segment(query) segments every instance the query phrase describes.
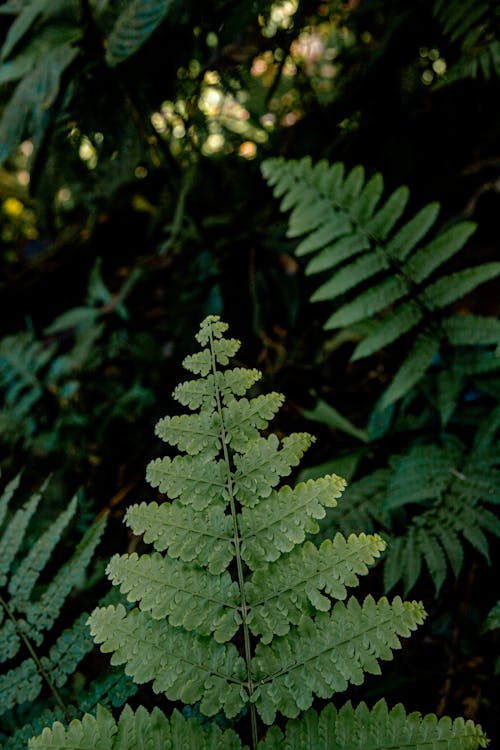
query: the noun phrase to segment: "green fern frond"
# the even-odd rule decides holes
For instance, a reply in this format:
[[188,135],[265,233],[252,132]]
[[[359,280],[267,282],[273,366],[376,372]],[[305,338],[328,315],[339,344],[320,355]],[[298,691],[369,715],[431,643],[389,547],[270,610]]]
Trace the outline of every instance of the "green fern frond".
[[[146,474],[151,484],[168,489],[172,503],[131,506],[126,518],[135,533],[144,533],[144,541],[153,543],[157,551],[150,555],[113,557],[107,573],[135,605],[128,614],[122,606],[96,609],[89,619],[91,632],[104,651],[112,653],[112,664],[122,664],[136,682],[152,681],[155,692],[165,692],[169,699],[191,703],[199,701],[202,713],[212,716],[222,709],[230,718],[249,705],[255,726],[256,712],[268,723],[277,711],[291,717],[310,705],[314,695],[325,697],[353,682],[359,685],[366,671],[378,672],[378,659],[389,659],[393,649],[423,618],[421,604],[366,600],[361,607],[353,598],[344,606],[348,586],[355,586],[386,545],[379,536],[337,536],[318,547],[304,537],[316,532],[327,508],[334,508],[346,482],[335,475],[279,487],[278,482],[294,468],[313,439],[305,433],[292,434],[280,442],[275,435],[260,436],[284,400],[280,394],[244,396],[258,378],[254,371],[242,378],[239,370],[223,370],[239,347],[237,340],[223,338],[228,327],[212,315],[202,323],[197,338],[203,350],[184,359],[185,368],[203,377],[175,389],[174,397],[200,412],[160,420],[156,433],[167,442],[184,450],[184,455],[151,461]],[[243,656],[229,641],[232,637],[244,641]],[[358,176],[347,185],[351,197],[358,191]],[[258,642],[253,654],[250,632]]]
[[103,652],[112,653],[111,663],[115,665],[126,664],[125,671],[139,684],[152,680],[154,692],[164,692],[170,700],[181,700],[186,703],[201,701],[200,709],[207,716],[214,715],[223,708],[227,716],[232,717],[239,713],[247,701],[245,686],[245,663],[233,644],[220,644],[212,640],[170,625],[164,620],[155,620],[146,612],[133,609],[128,613],[122,605],[96,609],[89,620],[91,633]]
[[440,750],[445,747],[452,747],[458,750],[466,750],[470,748],[487,747],[488,741],[480,726],[460,718],[453,721],[447,717],[439,718],[432,714],[422,716],[417,712],[407,714],[401,703],[390,710],[382,699],[371,710],[363,703],[354,708],[350,702],[338,710],[330,703],[319,715],[313,710],[307,711],[300,719],[288,720],[285,731],[275,728],[269,731],[267,737],[259,746],[259,750],[303,750],[309,748],[316,750],[351,750],[355,748],[369,748],[373,750],[401,750],[426,747],[430,750]]
[[[38,655],[36,649],[44,640],[44,630],[51,629],[72,588],[80,583],[104,528],[105,518],[93,525],[83,538],[70,560],[59,569],[47,584],[41,577],[51,559],[64,531],[76,511],[76,498],[72,499],[61,513],[33,543],[23,558],[20,553],[25,545],[30,523],[42,500],[45,486],[35,493],[17,510],[8,515],[8,504],[18,489],[20,476],[8,483],[0,499],[0,517],[6,526],[0,543],[1,588],[0,601],[0,662],[11,662],[0,676],[0,716],[10,710],[14,725],[22,723],[18,715],[18,706],[35,702],[42,690],[44,683],[50,687],[62,711],[62,703],[56,689],[64,684],[80,662],[94,645],[85,624],[88,614],[80,615],[71,627],[56,636],[48,652]],[[13,749],[26,735],[20,729],[12,735]],[[31,713],[31,723],[41,729],[36,723],[37,711]]]
[[141,706],[135,713],[126,705],[117,723],[113,718],[112,714],[103,707],[98,708],[96,716],[86,714],[81,721],[73,720],[67,729],[60,723],[55,723],[52,729],[46,728],[40,736],[29,741],[29,750],[45,750],[65,747],[68,750],[137,750],[149,748],[172,748],[186,750],[242,750],[242,745],[236,733],[231,730],[222,731],[213,722],[205,731],[195,718],[184,719],[176,710],[169,720],[158,708],[154,708],[150,714]]
[[[338,306],[323,325],[326,330],[355,326],[362,338],[352,355],[353,361],[368,356],[415,330],[418,334],[405,360],[384,394],[383,406],[401,399],[426,373],[438,352],[460,334],[440,311],[500,273],[500,263],[488,263],[443,276],[442,267],[465,246],[476,227],[470,222],[461,222],[444,231],[428,236],[435,226],[439,211],[438,203],[428,204],[410,219],[402,219],[409,196],[407,188],[399,188],[382,201],[383,179],[378,173],[365,183],[364,170],[357,166],[346,175],[344,165],[322,161],[313,166],[309,158],[296,161],[273,158],[263,162],[262,173],[277,197],[281,197],[281,211],[291,211],[287,236],[301,238],[295,250],[297,256],[312,255],[305,269],[306,274],[323,274],[323,279],[311,297],[311,302],[338,301]],[[470,319],[469,327],[477,326],[475,334],[464,330],[462,338],[471,347],[481,338],[480,320]],[[488,320],[487,340],[495,337],[495,321]]]
[[[406,592],[410,591],[419,579],[425,564],[433,580],[436,592],[440,590],[450,570],[456,578],[464,565],[464,539],[489,560],[489,535],[500,537],[500,521],[496,508],[500,501],[500,474],[498,453],[493,444],[498,425],[495,421],[496,429],[488,432],[488,440],[479,440],[468,452],[459,440],[448,438],[443,445],[417,445],[406,454],[392,459],[392,470],[381,470],[353,484],[347,491],[341,510],[346,507],[346,518],[342,518],[341,529],[350,522],[353,512],[352,507],[369,505],[369,512],[362,519],[369,530],[383,528],[393,531],[384,560],[384,584],[387,592],[401,581]],[[405,531],[399,535],[395,532],[402,524]]]
[[272,724],[277,710],[292,718],[312,705],[314,693],[324,699],[335,693],[344,691],[350,683],[359,685],[364,681],[364,673],[380,674],[379,659],[392,659],[392,651],[400,647],[398,636],[407,637],[423,621],[425,614],[422,606],[402,601],[398,596],[390,604],[385,597],[377,602],[369,595],[361,606],[355,598],[351,598],[345,606],[342,601],[335,604],[331,615],[319,613],[314,620],[304,617],[297,628],[285,638],[275,638],[270,646],[258,644],[253,662],[256,678],[258,682],[257,709],[265,723]]
[[241,616],[238,609],[239,598],[237,585],[231,579],[228,573],[217,576],[202,569],[197,569],[156,553],[139,557],[135,553],[127,557],[117,555],[108,563],[107,574],[114,585],[119,585],[122,593],[126,594],[129,601],[139,601],[141,610],[151,612],[152,618],[160,620],[167,617],[172,625],[184,627],[188,631],[196,630],[200,635],[209,635],[212,631],[217,642],[225,642],[231,639],[241,623]]

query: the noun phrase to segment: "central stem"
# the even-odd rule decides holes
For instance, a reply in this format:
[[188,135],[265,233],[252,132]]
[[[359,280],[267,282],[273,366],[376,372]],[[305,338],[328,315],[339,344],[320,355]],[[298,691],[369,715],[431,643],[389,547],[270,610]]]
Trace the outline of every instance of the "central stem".
[[[237,519],[236,503],[234,493],[231,466],[227,443],[227,434],[224,422],[220,392],[217,382],[217,370],[213,334],[210,325],[210,346],[212,362],[212,371],[214,379],[214,390],[218,414],[220,418],[222,447],[227,471],[227,487],[233,524],[233,541],[235,549],[238,583],[240,592],[245,659],[247,667],[247,681],[250,698],[252,698],[254,691],[254,685],[251,672],[251,662],[252,656],[250,634],[247,622],[248,607],[245,594],[244,585],[245,581],[241,554],[239,530]],[[255,704],[250,700],[250,710],[252,734],[252,743],[254,750],[257,749],[258,742],[257,719]]]

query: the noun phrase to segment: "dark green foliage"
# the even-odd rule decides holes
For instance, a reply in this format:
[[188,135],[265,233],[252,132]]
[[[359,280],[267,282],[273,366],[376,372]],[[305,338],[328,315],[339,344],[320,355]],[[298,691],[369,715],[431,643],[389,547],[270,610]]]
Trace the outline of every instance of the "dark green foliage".
[[[104,432],[112,421],[121,418],[131,419],[151,403],[151,395],[137,378],[115,383],[112,404],[99,400],[94,390],[100,391],[104,400],[104,388],[97,383],[103,376],[103,370],[129,345],[126,324],[128,313],[124,305],[124,300],[137,280],[137,274],[132,274],[123,284],[118,293],[113,294],[104,283],[100,270],[100,262],[96,262],[90,276],[85,305],[65,311],[45,329],[44,336],[37,338],[33,332],[27,331],[0,340],[0,392],[3,396],[0,412],[1,440],[5,445],[14,446],[19,443],[43,453],[59,453],[66,448],[66,442],[71,434],[73,454],[77,453],[76,432],[87,426],[93,412],[96,430]],[[90,389],[87,385],[91,372],[97,381]],[[79,446],[80,455],[84,456],[87,450],[84,443]]]
[[382,530],[390,542],[384,558],[384,586],[388,592],[401,580],[406,593],[413,588],[422,575],[424,563],[431,575],[437,595],[450,571],[458,578],[464,564],[464,541],[468,542],[489,560],[488,535],[500,536],[500,523],[497,510],[500,499],[500,477],[498,443],[496,438],[497,420],[494,433],[481,430],[477,435],[472,448],[467,448],[456,438],[446,435],[442,445],[429,444],[415,445],[407,454],[391,457],[391,469],[380,469],[352,484],[348,489],[336,521],[341,529],[352,528],[373,532]]
[[[0,499],[0,528],[3,524],[3,533],[0,542],[0,658],[1,665],[0,684],[0,715],[19,725],[22,721],[17,707],[31,702],[35,709],[30,717],[33,723],[37,714],[35,702],[44,688],[49,687],[56,694],[59,711],[63,706],[56,689],[63,686],[93,645],[84,621],[89,617],[84,613],[78,616],[70,628],[54,634],[54,626],[71,591],[80,585],[104,530],[106,519],[102,518],[89,528],[70,557],[62,564],[49,581],[44,580],[43,572],[51,560],[65,530],[75,514],[77,506],[76,498],[72,499],[56,519],[37,537],[28,550],[21,554],[35,514],[43,501],[43,488],[34,494],[13,513],[8,509],[19,483],[18,477],[7,485]],[[40,654],[40,649],[48,640],[51,645],[45,647],[46,655]]]
[[116,20],[107,40],[105,60],[112,67],[124,61],[138,50],[161,23],[164,19],[175,0],[148,0],[144,2],[140,0],[130,0]]
[[445,317],[441,311],[500,273],[500,263],[487,263],[448,274],[440,268],[461,250],[475,229],[471,222],[461,222],[427,240],[426,236],[435,224],[439,210],[438,204],[429,204],[409,220],[402,220],[408,197],[408,188],[400,187],[380,204],[383,192],[383,178],[377,173],[367,182],[363,167],[357,166],[346,175],[343,163],[330,165],[325,160],[313,165],[308,157],[298,161],[271,159],[263,163],[262,170],[276,197],[281,197],[281,211],[291,211],[287,236],[303,238],[295,249],[297,256],[315,254],[305,267],[306,274],[326,273],[327,277],[311,297],[311,301],[336,301],[337,308],[324,325],[325,329],[350,328],[362,339],[353,352],[352,361],[369,356],[412,331],[412,342],[406,357],[383,396],[381,406],[387,406],[404,396],[425,374],[442,348],[450,344],[483,345],[500,343],[500,328],[496,320],[473,318],[464,322],[457,316]]
[[435,18],[442,26],[444,35],[449,37],[450,41],[459,47],[459,55],[448,72],[444,80],[444,85],[469,77],[473,78],[482,77],[486,79],[500,77],[500,10],[497,3],[492,0],[480,0],[473,2],[435,0],[433,10]]

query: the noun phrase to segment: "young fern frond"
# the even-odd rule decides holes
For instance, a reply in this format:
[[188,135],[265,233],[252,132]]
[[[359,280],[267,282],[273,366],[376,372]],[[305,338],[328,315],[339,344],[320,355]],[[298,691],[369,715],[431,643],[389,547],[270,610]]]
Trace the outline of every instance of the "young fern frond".
[[[443,738],[452,748],[476,748],[487,742],[480,728],[468,723],[407,716],[400,707],[389,713],[382,703],[370,713],[366,707],[344,707],[341,720],[332,707],[319,716],[311,707],[316,696],[323,699],[363,681],[365,673],[379,674],[379,660],[392,658],[392,653],[426,616],[421,603],[367,597],[362,603],[347,594],[386,548],[379,535],[339,534],[317,546],[305,536],[316,533],[328,507],[335,508],[346,483],[336,475],[278,488],[279,478],[288,476],[312,440],[301,432],[279,441],[274,435],[261,436],[284,399],[278,394],[250,397],[244,395],[258,378],[256,371],[225,369],[240,343],[224,337],[227,326],[215,316],[208,316],[196,337],[203,350],[185,359],[184,366],[199,377],[176,388],[174,397],[197,412],[160,420],[156,434],[185,454],[154,460],[146,473],[151,484],[170,493],[171,503],[135,505],[127,511],[126,520],[133,531],[156,548],[151,554],[114,555],[107,569],[111,579],[134,605],[128,610],[121,604],[97,608],[88,620],[92,634],[115,665],[123,664],[136,683],[152,681],[154,691],[189,704],[198,703],[204,716],[213,716],[222,710],[229,719],[249,713],[251,748],[288,748],[288,736],[303,747],[353,747],[364,722],[380,722],[377,748],[391,747],[404,724],[409,747],[418,747],[422,736],[436,749]],[[30,748],[83,748],[89,746],[134,750],[147,744],[137,734],[177,748],[241,748],[241,740],[230,730],[223,733],[212,724],[204,734],[199,725],[176,714],[169,721],[155,709],[151,715],[126,708],[117,724],[106,710],[72,723],[66,731],[60,723],[30,742]],[[311,709],[284,731],[272,730],[262,743],[258,718],[271,725],[278,713],[294,718],[307,709]],[[323,734],[330,744],[315,743]]]
[[402,219],[409,196],[407,187],[399,187],[382,203],[383,181],[379,173],[366,182],[363,167],[357,166],[346,175],[343,163],[329,165],[325,160],[315,164],[307,157],[301,160],[267,159],[262,166],[263,175],[281,201],[281,211],[290,211],[288,237],[302,237],[296,249],[297,256],[312,256],[305,268],[306,274],[323,274],[323,281],[311,297],[311,301],[335,301],[339,306],[324,324],[326,330],[353,327],[362,337],[352,356],[353,361],[368,356],[412,332],[413,342],[406,358],[384,394],[381,405],[386,406],[404,396],[424,375],[443,346],[459,339],[466,345],[500,344],[500,328],[495,321],[481,318],[464,321],[458,316],[445,314],[445,308],[500,273],[500,263],[487,263],[452,273],[443,273],[441,267],[461,250],[476,227],[470,222],[461,222],[427,238],[437,220],[440,205],[430,203],[408,220]]
[[9,504],[19,485],[18,477],[7,485],[0,499],[0,526],[4,529],[0,541],[0,709],[0,717],[8,711],[15,717],[16,707],[36,700],[45,686],[50,688],[60,711],[64,712],[64,706],[57,691],[68,679],[78,664],[92,648],[93,644],[85,624],[88,615],[80,615],[71,627],[60,633],[51,646],[45,656],[37,653],[47,634],[51,631],[71,590],[80,582],[103,532],[106,519],[98,520],[85,534],[70,559],[63,564],[49,583],[41,582],[40,578],[67,526],[76,512],[77,503],[74,497],[61,513],[35,541],[25,556],[20,559],[20,553],[24,545],[31,521],[43,497],[44,488],[32,494],[25,504],[9,515]]

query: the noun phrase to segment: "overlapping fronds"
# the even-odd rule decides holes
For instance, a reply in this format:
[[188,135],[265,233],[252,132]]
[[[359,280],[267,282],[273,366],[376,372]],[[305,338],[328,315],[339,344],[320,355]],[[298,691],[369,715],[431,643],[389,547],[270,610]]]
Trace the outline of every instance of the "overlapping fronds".
[[[115,555],[108,564],[107,575],[129,600],[128,610],[122,603],[96,608],[88,620],[95,642],[137,683],[151,682],[155,692],[165,694],[169,700],[193,704],[208,718],[223,712],[228,720],[250,716],[252,748],[319,747],[353,747],[376,726],[377,748],[394,746],[394,738],[404,738],[404,747],[420,747],[424,736],[430,747],[479,748],[486,740],[482,730],[471,723],[406,714],[400,706],[389,712],[382,702],[373,709],[345,707],[338,715],[333,706],[319,716],[312,709],[315,698],[325,699],[363,681],[366,674],[380,674],[380,660],[388,660],[426,616],[421,603],[367,596],[362,603],[348,594],[386,547],[378,534],[338,534],[319,545],[304,537],[316,533],[328,507],[334,511],[346,482],[336,475],[279,487],[281,478],[289,475],[312,440],[303,432],[280,440],[274,435],[261,435],[283,401],[281,394],[253,395],[246,393],[258,380],[259,373],[226,368],[240,343],[224,337],[227,327],[216,315],[204,319],[197,336],[201,351],[184,359],[184,367],[200,377],[177,387],[173,396],[197,413],[164,418],[157,424],[157,435],[184,453],[150,462],[147,475],[151,485],[168,490],[172,502],[134,505],[127,510],[126,523],[157,551],[144,554]],[[239,737],[210,724],[205,732],[198,723],[175,714],[169,722],[162,713],[125,709],[118,722],[99,706],[96,717],[89,714],[66,729],[57,722],[30,743],[30,748],[137,748],[155,744],[177,747],[241,747]],[[305,710],[304,717],[282,731],[273,729],[259,742],[258,717],[272,725],[278,713],[293,719]]]
[[301,160],[267,159],[262,166],[263,175],[281,200],[281,211],[290,211],[288,237],[302,237],[296,248],[297,256],[312,255],[305,269],[306,274],[322,274],[323,281],[311,297],[312,301],[334,301],[337,308],[325,323],[325,329],[353,328],[361,339],[352,356],[353,360],[368,356],[406,335],[411,339],[408,354],[384,394],[381,405],[386,406],[402,397],[423,377],[444,345],[485,346],[500,343],[500,328],[497,321],[481,318],[464,318],[446,313],[446,309],[462,297],[500,273],[500,263],[487,263],[449,273],[444,265],[462,249],[474,231],[475,225],[470,222],[460,222],[442,231],[433,231],[440,210],[437,203],[428,204],[409,220],[403,217],[409,194],[407,187],[400,187],[383,201],[383,178],[378,173],[366,181],[363,167],[357,166],[346,175],[343,163],[329,164],[324,160],[315,164],[307,157]]
[[462,569],[465,555],[464,541],[469,543],[489,560],[488,535],[500,536],[500,518],[497,511],[500,500],[500,461],[494,430],[490,435],[485,424],[468,451],[459,440],[450,436],[441,445],[425,444],[414,446],[408,453],[391,458],[391,469],[382,469],[361,479],[348,488],[341,512],[332,521],[334,527],[344,529],[355,518],[359,527],[383,532],[390,540],[384,559],[385,588],[388,592],[401,580],[406,593],[417,583],[426,565],[438,593],[450,571],[456,578]]
[[[44,580],[43,573],[77,508],[76,498],[72,499],[55,520],[31,544],[29,549],[22,555],[30,529],[30,522],[43,500],[43,489],[34,493],[16,511],[9,511],[9,504],[19,484],[19,477],[7,485],[0,499],[0,525],[3,529],[0,544],[0,716],[24,703],[36,701],[44,685],[55,688],[63,685],[82,659],[91,649],[93,644],[85,624],[87,614],[78,616],[73,625],[62,632],[53,640],[53,627],[71,590],[80,583],[103,532],[106,518],[102,518],[90,527],[70,557],[48,582]],[[36,654],[49,631],[53,642],[46,654]]]
[[355,748],[369,748],[373,750],[385,750],[413,748],[440,750],[444,747],[456,748],[487,747],[487,740],[483,731],[471,721],[465,721],[460,718],[453,721],[447,717],[438,719],[433,713],[423,717],[417,712],[407,714],[401,703],[390,710],[382,699],[370,710],[363,702],[355,708],[348,702],[339,711],[330,703],[319,715],[312,711],[306,712],[301,719],[288,721],[285,732],[276,728],[270,730],[265,740],[259,746],[259,750],[303,750],[309,748],[316,750],[351,750]]
[[454,44],[459,45],[459,54],[457,59],[453,61],[441,85],[451,83],[464,78],[475,78],[482,76],[486,79],[500,76],[500,10],[497,3],[492,0],[478,0],[471,2],[435,0],[433,8],[433,13],[437,21],[441,24],[444,35]]
[[29,750],[41,750],[64,747],[70,750],[85,750],[89,748],[96,750],[137,750],[149,748],[171,748],[187,750],[240,750],[242,746],[237,734],[231,730],[222,731],[213,723],[205,731],[195,718],[186,719],[176,710],[169,720],[158,708],[154,708],[150,715],[142,706],[134,713],[127,705],[122,712],[119,720],[115,721],[111,713],[99,706],[96,717],[86,714],[81,721],[73,720],[67,729],[60,723],[55,723],[52,729],[46,728],[41,735],[29,742]]
[[[481,728],[469,720],[441,718],[431,714],[423,717],[417,712],[407,714],[400,703],[389,711],[384,701],[379,701],[371,711],[364,703],[355,708],[349,702],[338,711],[330,704],[319,715],[313,710],[306,711],[301,719],[288,721],[286,729],[272,728],[258,746],[259,750],[302,750],[309,748],[316,750],[351,750],[355,747],[383,750],[423,747],[438,750],[446,746],[462,750],[487,746],[487,740]],[[185,719],[175,711],[169,721],[156,707],[150,714],[141,707],[135,713],[127,706],[116,723],[106,709],[99,709],[95,717],[87,715],[80,721],[73,721],[67,730],[59,723],[29,743],[30,750],[45,750],[65,747],[69,750],[83,750],[89,747],[106,750],[135,750],[148,747],[167,747],[197,750],[242,750],[243,746],[237,734],[231,730],[222,731],[212,723],[204,731],[195,719]]]

